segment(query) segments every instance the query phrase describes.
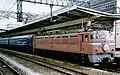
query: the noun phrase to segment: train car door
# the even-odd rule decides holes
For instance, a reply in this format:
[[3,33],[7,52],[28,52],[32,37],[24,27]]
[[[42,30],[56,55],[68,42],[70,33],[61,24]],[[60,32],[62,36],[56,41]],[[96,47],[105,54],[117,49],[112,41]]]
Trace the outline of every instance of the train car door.
[[82,48],[84,53],[86,53],[88,51],[89,47],[88,48],[89,39],[89,35],[87,34],[83,34],[82,37]]

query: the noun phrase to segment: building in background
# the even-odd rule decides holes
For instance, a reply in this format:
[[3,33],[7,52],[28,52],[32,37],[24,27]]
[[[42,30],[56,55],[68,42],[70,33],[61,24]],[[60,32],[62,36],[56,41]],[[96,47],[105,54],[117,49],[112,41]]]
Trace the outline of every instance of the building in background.
[[90,3],[90,8],[93,9],[105,12],[112,13],[117,13],[116,10],[117,4],[116,6],[117,3],[116,2],[118,1],[114,0],[91,0]]
[[[93,9],[105,12],[112,13],[120,13],[120,0],[90,0],[86,2],[79,5],[81,6]],[[75,0],[77,4],[77,1],[80,2],[78,1],[82,1],[80,0]]]

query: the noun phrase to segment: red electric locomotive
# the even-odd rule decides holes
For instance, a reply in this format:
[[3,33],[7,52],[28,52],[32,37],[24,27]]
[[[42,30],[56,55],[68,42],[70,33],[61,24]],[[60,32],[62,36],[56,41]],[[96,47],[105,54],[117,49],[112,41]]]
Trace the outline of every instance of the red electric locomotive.
[[[40,36],[34,36],[33,41],[33,46],[34,44],[33,48],[36,49],[52,50],[53,51],[71,53],[77,54],[87,57],[89,62],[94,63],[111,62],[114,60],[113,54],[115,51],[115,40],[114,35],[113,33],[106,30],[102,30],[98,31],[94,31],[82,32],[77,33],[63,34],[54,35]],[[80,57],[80,60],[84,58],[82,57],[81,59]],[[83,59],[85,59],[86,61],[86,58]],[[83,61],[85,60],[81,60]]]

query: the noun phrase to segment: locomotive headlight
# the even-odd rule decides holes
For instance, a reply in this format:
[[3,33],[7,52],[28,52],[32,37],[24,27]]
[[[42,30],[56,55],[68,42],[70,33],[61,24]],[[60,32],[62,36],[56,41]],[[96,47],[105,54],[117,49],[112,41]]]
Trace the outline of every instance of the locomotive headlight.
[[97,59],[100,63],[100,58],[98,58]]
[[103,47],[103,48],[105,51],[110,49],[109,45],[107,44],[106,43]]

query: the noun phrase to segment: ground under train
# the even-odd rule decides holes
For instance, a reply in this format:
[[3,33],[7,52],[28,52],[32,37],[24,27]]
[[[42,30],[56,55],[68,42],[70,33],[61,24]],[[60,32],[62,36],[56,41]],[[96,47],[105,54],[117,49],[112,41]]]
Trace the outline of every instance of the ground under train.
[[65,34],[50,35],[40,36],[27,35],[21,36],[10,37],[4,38],[0,38],[0,47],[16,49],[27,50],[34,50],[32,51],[39,50],[52,51],[60,53],[58,52],[61,52],[71,54],[78,55],[80,58],[76,60],[85,61],[87,61],[86,60],[92,63],[99,63],[108,62],[112,62],[114,59],[113,55],[115,51],[115,38],[113,33],[105,30],[100,30],[98,31],[91,31],[75,33]]

